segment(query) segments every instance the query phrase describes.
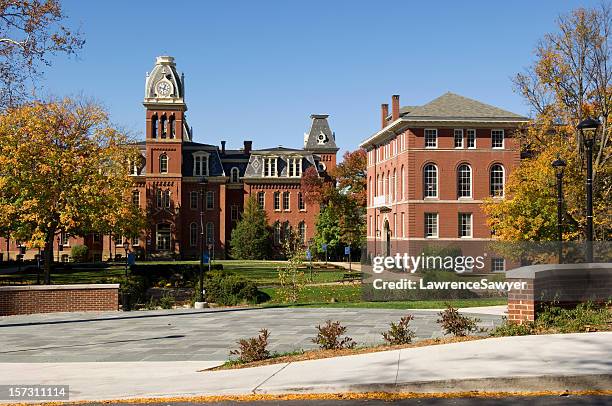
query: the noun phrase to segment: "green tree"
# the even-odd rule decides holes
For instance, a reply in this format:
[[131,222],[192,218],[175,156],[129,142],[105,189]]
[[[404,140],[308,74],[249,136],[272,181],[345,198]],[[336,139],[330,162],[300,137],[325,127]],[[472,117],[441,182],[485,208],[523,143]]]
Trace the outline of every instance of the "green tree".
[[232,257],[236,259],[253,259],[255,260],[269,258],[271,250],[271,237],[270,228],[268,224],[266,212],[261,208],[253,195],[247,200],[245,209],[241,219],[238,222],[232,232],[230,244]]
[[327,243],[328,249],[327,247],[328,252],[332,252],[340,246],[341,242],[341,236],[340,221],[336,210],[335,210],[329,205],[323,208],[317,217],[316,224],[316,231],[314,239],[315,247],[318,253],[323,253],[322,245]]
[[45,260],[45,283],[49,284],[53,251],[54,237],[60,233],[79,235],[89,232],[113,229],[126,235],[128,230],[144,227],[144,214],[130,202],[130,194],[134,182],[129,175],[129,162],[141,157],[139,151],[129,144],[126,135],[112,126],[106,112],[96,104],[65,99],[61,101],[37,102],[10,109],[0,117],[0,222],[0,229],[8,230],[11,237],[31,247],[44,248]]

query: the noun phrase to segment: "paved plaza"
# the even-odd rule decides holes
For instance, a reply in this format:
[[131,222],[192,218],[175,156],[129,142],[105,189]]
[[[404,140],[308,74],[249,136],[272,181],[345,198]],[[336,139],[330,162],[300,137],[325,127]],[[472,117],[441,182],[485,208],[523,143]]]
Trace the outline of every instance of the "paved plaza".
[[[2,342],[0,349],[0,362],[119,362],[142,361],[225,361],[238,339],[253,336],[262,328],[270,329],[270,351],[282,352],[316,347],[311,341],[316,333],[315,326],[329,320],[338,320],[348,328],[347,333],[360,345],[368,345],[382,342],[381,332],[387,330],[390,322],[397,321],[408,312],[415,316],[411,324],[419,339],[441,337],[442,333],[437,322],[438,312],[430,310],[357,309],[284,308],[246,309],[197,310],[192,309],[126,312],[40,314],[36,315],[0,317],[0,335]],[[480,327],[491,329],[503,319],[499,314],[473,314],[469,315],[481,319]]]

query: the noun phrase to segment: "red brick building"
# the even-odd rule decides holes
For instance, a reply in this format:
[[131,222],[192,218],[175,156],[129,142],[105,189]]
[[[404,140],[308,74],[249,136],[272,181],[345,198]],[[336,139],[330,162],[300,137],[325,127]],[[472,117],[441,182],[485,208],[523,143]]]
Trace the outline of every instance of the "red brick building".
[[[412,255],[418,254],[426,244],[457,245],[468,251],[481,250],[493,237],[480,206],[487,197],[504,199],[504,186],[509,174],[520,161],[519,141],[513,136],[519,125],[528,121],[525,117],[470,99],[451,93],[447,93],[424,105],[400,107],[399,96],[393,95],[391,113],[386,103],[381,107],[381,129],[359,145],[368,152],[368,188],[367,235],[369,255],[385,255],[408,252]],[[488,270],[501,271],[505,266],[502,258],[491,258],[487,265]]]
[[[146,139],[139,143],[142,159],[131,167],[134,184],[131,200],[147,212],[150,225],[138,238],[129,241],[131,249],[149,257],[197,258],[201,228],[200,211],[203,215],[205,242],[213,245],[215,258],[225,257],[228,251],[231,232],[249,196],[254,195],[267,214],[274,231],[274,244],[278,245],[291,227],[305,243],[313,237],[319,206],[305,204],[300,187],[301,176],[308,167],[314,166],[322,176],[336,165],[337,148],[334,134],[330,129],[326,115],[311,115],[311,128],[304,136],[304,145],[301,150],[277,146],[272,148],[253,150],[251,141],[244,141],[241,149],[228,149],[225,140],[216,145],[194,142],[192,130],[187,123],[184,81],[184,75],[178,75],[173,57],[159,56],[150,75],[146,76],[144,101],[146,124]],[[86,244],[93,259],[105,259],[124,254],[123,244],[126,239],[121,236],[93,235],[78,237],[62,234],[57,238],[56,251],[59,260],[70,260],[71,245]],[[14,259],[20,250],[14,241],[0,239],[0,252],[4,252],[4,259]],[[25,257],[32,258],[39,250],[27,250]],[[57,250],[61,244],[62,252]]]

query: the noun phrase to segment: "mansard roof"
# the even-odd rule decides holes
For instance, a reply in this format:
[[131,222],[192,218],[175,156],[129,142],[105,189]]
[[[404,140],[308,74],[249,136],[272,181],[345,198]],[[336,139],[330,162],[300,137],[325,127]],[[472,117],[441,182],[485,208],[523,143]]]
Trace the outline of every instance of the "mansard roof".
[[331,130],[327,118],[330,116],[326,114],[311,114],[312,123],[309,132],[305,133],[304,142],[304,150],[321,151],[330,151],[335,152],[339,149],[335,142],[335,134]]

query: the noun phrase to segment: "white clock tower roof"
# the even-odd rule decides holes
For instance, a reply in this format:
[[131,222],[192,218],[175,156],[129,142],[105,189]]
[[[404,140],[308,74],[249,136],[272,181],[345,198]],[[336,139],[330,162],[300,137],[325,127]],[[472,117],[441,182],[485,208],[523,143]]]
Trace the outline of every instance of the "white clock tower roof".
[[145,85],[145,94],[143,104],[147,107],[155,105],[174,106],[180,107],[186,109],[184,98],[184,76],[178,74],[173,56],[158,56],[154,67],[150,74],[147,74]]

